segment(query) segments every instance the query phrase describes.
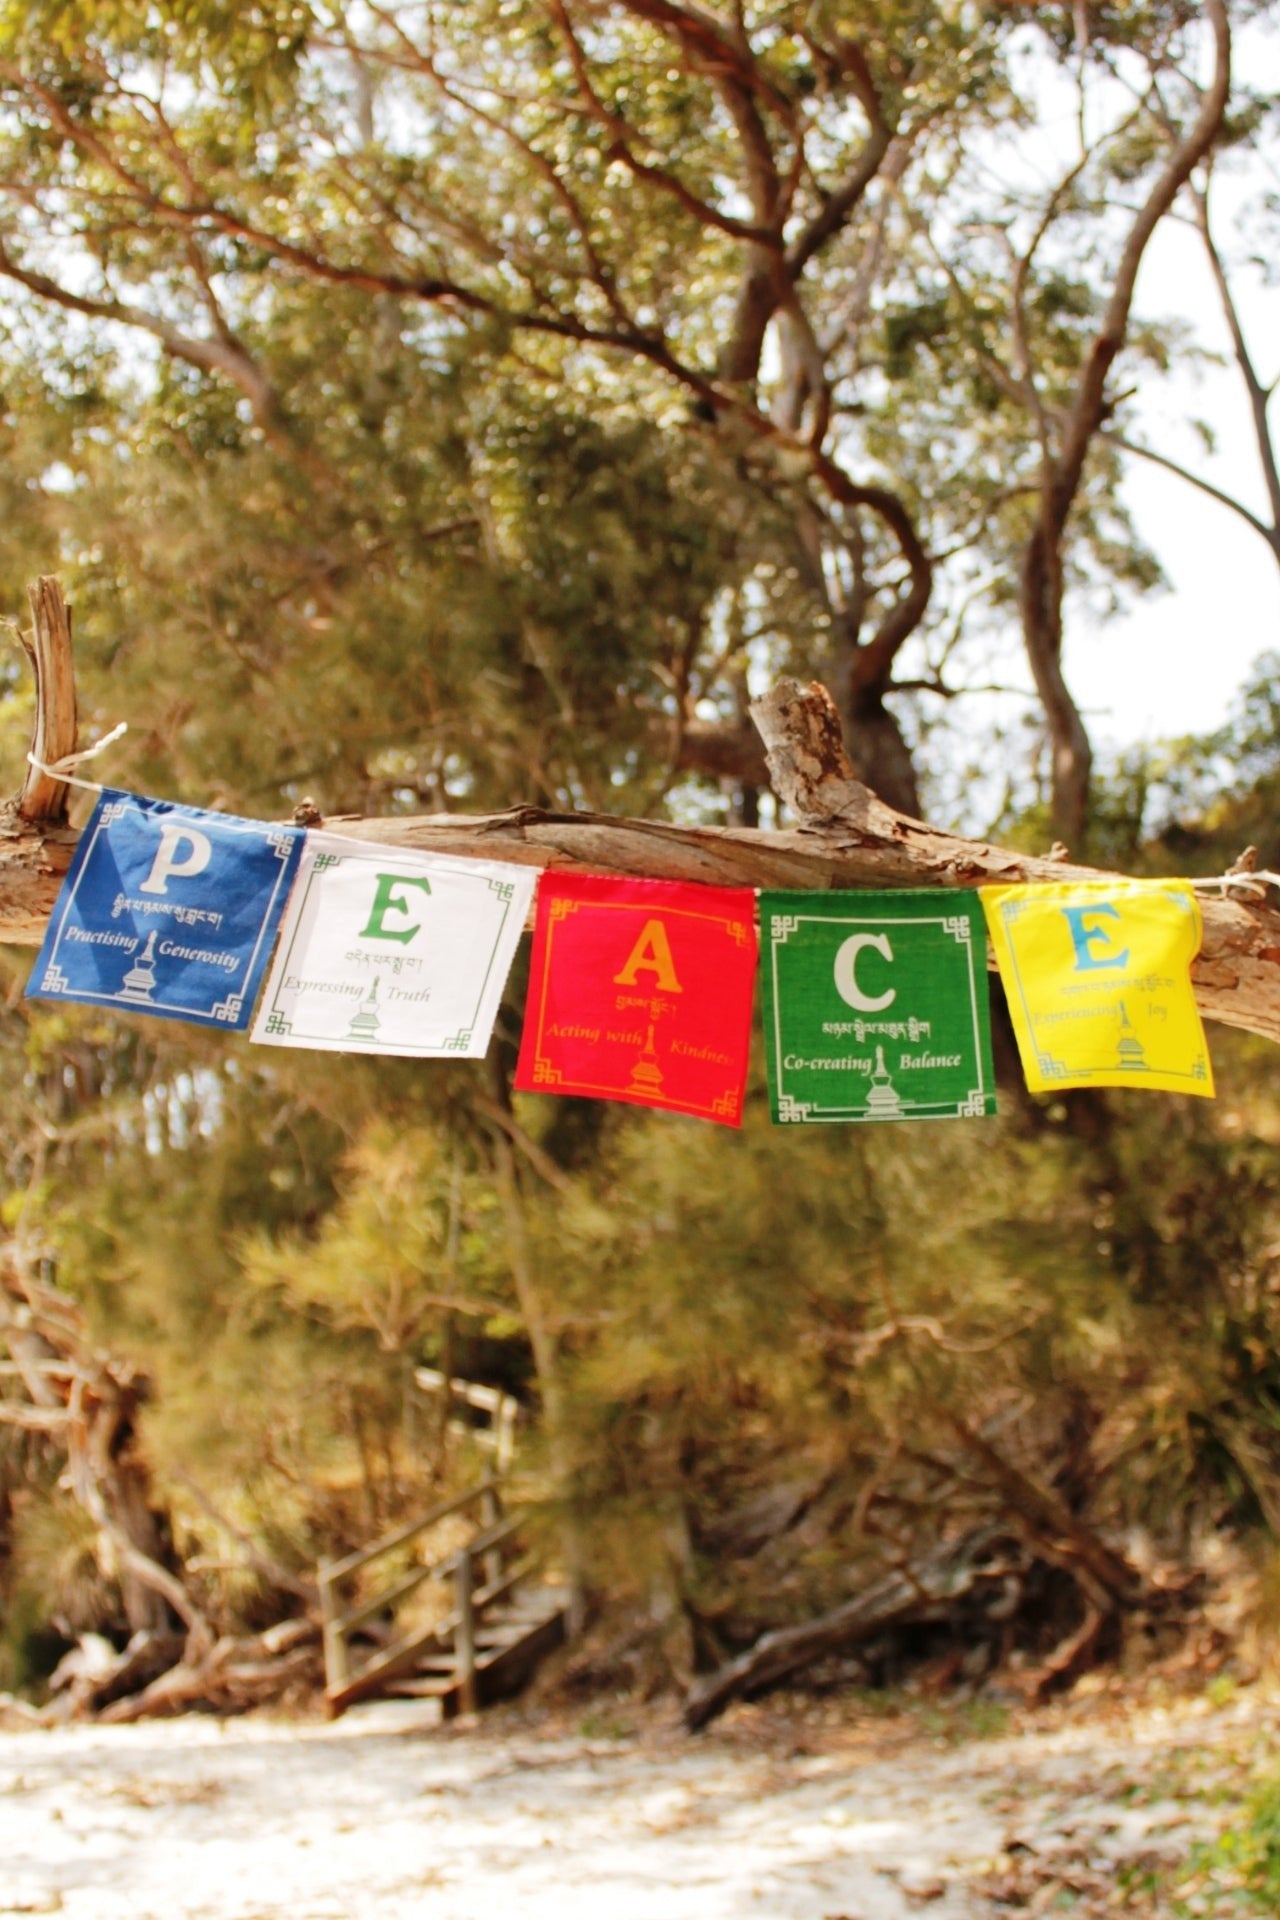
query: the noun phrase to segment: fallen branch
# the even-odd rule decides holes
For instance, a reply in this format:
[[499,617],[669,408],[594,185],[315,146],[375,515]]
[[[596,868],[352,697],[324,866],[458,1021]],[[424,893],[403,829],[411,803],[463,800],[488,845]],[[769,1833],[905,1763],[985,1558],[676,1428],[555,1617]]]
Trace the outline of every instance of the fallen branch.
[[1028,1589],[1027,1576],[1035,1564],[1059,1569],[1069,1577],[1084,1602],[1085,1617],[1042,1666],[1031,1685],[1042,1692],[1062,1683],[1079,1669],[1100,1639],[1105,1624],[1142,1598],[1142,1581],[1132,1566],[1068,1509],[1053,1492],[1032,1479],[997,1450],[989,1437],[953,1414],[947,1421],[968,1455],[981,1469],[985,1495],[994,1494],[1003,1511],[965,1534],[881,1575],[856,1596],[810,1621],[764,1634],[752,1647],[689,1689],[684,1709],[685,1724],[692,1730],[704,1725],[736,1697],[762,1691],[832,1653],[845,1651],[891,1628],[945,1621],[984,1584],[999,1589],[981,1604],[990,1622],[1008,1623]]
[[755,1645],[689,1689],[683,1710],[684,1725],[692,1731],[704,1726],[734,1699],[773,1686],[831,1653],[843,1651],[891,1627],[945,1619],[958,1602],[986,1583],[1002,1588],[1010,1572],[1010,1550],[1019,1566],[1026,1554],[1005,1525],[986,1525],[934,1549],[912,1566],[890,1571],[856,1596],[811,1621],[765,1633]]
[[167,1630],[175,1615],[187,1629],[189,1653],[194,1657],[213,1643],[212,1628],[178,1573],[162,1563],[163,1537],[150,1501],[147,1471],[134,1450],[135,1418],[147,1384],[131,1365],[90,1344],[79,1304],[38,1274],[40,1261],[32,1248],[15,1241],[0,1244],[0,1346],[30,1396],[29,1402],[0,1399],[0,1423],[45,1433],[65,1453],[64,1484],[97,1529],[100,1553],[117,1577],[128,1622],[133,1629]]
[[161,1674],[140,1692],[116,1700],[97,1717],[106,1724],[122,1724],[201,1707],[224,1713],[241,1712],[279,1698],[289,1688],[303,1683],[318,1688],[323,1682],[320,1623],[311,1619],[285,1622],[259,1635],[248,1637],[222,1636],[202,1658],[186,1657]]
[[1021,1689],[1029,1701],[1040,1701],[1052,1692],[1066,1686],[1087,1663],[1099,1642],[1109,1614],[1088,1604],[1084,1620],[1076,1630],[1065,1638],[1036,1671],[1022,1678]]
[[58,1721],[95,1714],[123,1696],[139,1691],[169,1669],[183,1656],[183,1635],[142,1630],[132,1635],[124,1649],[117,1652],[101,1634],[83,1634],[73,1649],[63,1657],[48,1681],[51,1703],[44,1713],[47,1720]]
[[1053,1493],[1031,1480],[962,1419],[953,1415],[948,1422],[965,1449],[979,1462],[1009,1508],[1025,1523],[1031,1539],[1052,1549],[1056,1562],[1086,1577],[1098,1607],[1105,1613],[1135,1599],[1142,1582],[1133,1567],[1076,1518]]

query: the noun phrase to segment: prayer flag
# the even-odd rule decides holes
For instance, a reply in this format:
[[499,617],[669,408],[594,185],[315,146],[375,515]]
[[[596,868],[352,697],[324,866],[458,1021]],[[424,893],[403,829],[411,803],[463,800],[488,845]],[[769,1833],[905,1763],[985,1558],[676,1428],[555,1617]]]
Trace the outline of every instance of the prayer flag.
[[528,1008],[514,1085],[524,1090],[605,1098],[692,1114],[733,1126],[741,1124],[757,949],[752,890],[559,874],[543,876],[539,894]]
[[302,830],[241,819],[104,788],[81,838],[46,932],[27,990],[28,995],[114,1005],[164,1017],[240,1029],[246,1028],[303,841]]
[[997,1111],[990,1043],[985,934],[979,900],[973,892],[766,892],[761,895],[766,1053],[773,1118],[780,1123],[852,1122],[986,1116]]
[[1007,995],[1028,1087],[1037,1092],[1060,1087],[1141,1085],[1212,1097],[1214,1088],[1207,1046],[1188,971],[1201,941],[1201,915],[1192,889],[1183,882],[1103,882],[993,886],[980,890]]
[[396,849],[313,831],[307,843],[252,1036],[256,1042],[334,1051],[419,1056],[482,1057],[487,1049],[506,980],[536,887],[537,869]]

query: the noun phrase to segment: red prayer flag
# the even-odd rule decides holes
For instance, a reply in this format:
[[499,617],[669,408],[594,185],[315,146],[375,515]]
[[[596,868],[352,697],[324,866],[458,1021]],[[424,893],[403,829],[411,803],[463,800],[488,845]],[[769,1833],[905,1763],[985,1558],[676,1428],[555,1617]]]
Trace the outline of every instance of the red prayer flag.
[[693,1114],[736,1127],[741,1123],[757,951],[752,890],[545,873],[539,885],[529,999],[514,1085],[522,1090],[606,1098]]

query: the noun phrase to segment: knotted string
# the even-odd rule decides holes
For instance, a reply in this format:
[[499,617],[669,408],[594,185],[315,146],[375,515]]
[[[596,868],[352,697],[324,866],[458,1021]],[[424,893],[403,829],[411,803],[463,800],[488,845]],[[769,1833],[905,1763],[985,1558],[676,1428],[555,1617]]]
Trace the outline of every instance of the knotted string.
[[32,752],[28,751],[26,758],[29,764],[38,771],[61,783],[94,792],[102,792],[102,784],[78,778],[68,770],[94,758],[127,732],[129,723],[122,721],[91,747],[62,757],[51,765],[43,762]]

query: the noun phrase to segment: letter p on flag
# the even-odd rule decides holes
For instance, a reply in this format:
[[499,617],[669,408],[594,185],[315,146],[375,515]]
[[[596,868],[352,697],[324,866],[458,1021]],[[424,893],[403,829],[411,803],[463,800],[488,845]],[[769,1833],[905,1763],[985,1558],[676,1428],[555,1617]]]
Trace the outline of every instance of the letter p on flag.
[[212,855],[212,842],[208,835],[190,825],[167,821],[160,826],[160,842],[147,876],[137,884],[140,892],[153,895],[165,895],[169,880],[195,877],[208,868]]
[[[27,990],[30,995],[117,1006],[141,1014],[195,1022],[230,1031],[246,1030],[305,837],[299,828],[252,821],[104,788],[84,829],[57,902]],[[176,912],[189,927],[199,921],[199,936],[167,940],[164,916]],[[177,892],[179,903],[163,898]]]

